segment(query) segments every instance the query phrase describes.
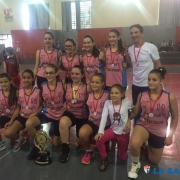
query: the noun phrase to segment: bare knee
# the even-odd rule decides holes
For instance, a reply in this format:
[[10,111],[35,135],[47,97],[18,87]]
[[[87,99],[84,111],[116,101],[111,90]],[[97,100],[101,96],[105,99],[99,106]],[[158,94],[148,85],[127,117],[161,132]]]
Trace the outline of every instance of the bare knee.
[[142,143],[137,140],[133,139],[130,141],[130,148],[131,150],[135,150],[140,149],[140,148],[142,145]]
[[158,158],[154,156],[150,151],[148,154],[148,158],[151,163],[156,165],[160,162],[161,158]]
[[70,128],[71,124],[69,122],[66,118],[62,118],[60,121],[60,125],[59,126],[61,130]]
[[8,129],[6,129],[5,134],[4,133],[5,137],[10,138],[14,135],[14,133]]
[[84,128],[82,127],[79,132],[79,136],[80,140],[88,141],[87,140],[89,139],[90,135],[87,131],[86,128]]

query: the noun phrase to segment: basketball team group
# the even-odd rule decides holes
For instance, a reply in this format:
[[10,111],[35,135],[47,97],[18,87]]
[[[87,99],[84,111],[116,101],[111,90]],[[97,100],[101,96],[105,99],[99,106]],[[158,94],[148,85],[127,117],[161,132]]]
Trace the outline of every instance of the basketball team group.
[[[88,34],[82,39],[84,52],[81,54],[77,54],[76,42],[70,38],[66,39],[64,46],[65,54],[54,48],[54,37],[51,32],[47,32],[43,35],[44,47],[36,52],[36,60],[34,71],[27,69],[23,71],[21,77],[19,74],[19,62],[12,47],[5,48],[5,54],[3,63],[4,67],[4,72],[0,74],[0,128],[5,128],[4,136],[10,140],[12,152],[17,152],[26,141],[23,133],[28,132],[31,142],[32,148],[27,157],[28,160],[34,160],[40,150],[33,143],[35,137],[42,124],[52,122],[53,128],[52,144],[55,148],[61,145],[61,152],[59,156],[60,163],[68,163],[68,158],[70,154],[69,138],[70,132],[70,127],[76,126],[77,142],[84,148],[85,152],[80,162],[87,165],[89,164],[94,155],[91,145],[92,138],[95,140],[100,156],[99,171],[105,171],[108,164],[108,156],[106,148],[106,144],[110,141],[117,143],[118,155],[119,161],[126,162],[128,155],[127,151],[129,145],[132,163],[128,173],[128,177],[136,179],[138,176],[138,172],[141,167],[140,158],[140,151],[142,146],[147,145],[147,156],[152,163],[157,164],[160,162],[164,146],[168,146],[172,144],[172,139],[176,129],[178,121],[178,107],[176,97],[172,94],[164,89],[163,82],[165,78],[166,70],[161,64],[157,47],[153,44],[143,41],[144,32],[142,26],[136,23],[130,27],[130,34],[133,44],[131,47],[124,47],[122,41],[120,33],[117,29],[112,29],[109,33],[108,37],[109,41],[109,46],[100,50],[96,47],[94,38]],[[127,74],[126,70],[131,67],[133,68],[132,95],[132,103],[126,99],[127,79]],[[7,147],[0,134],[0,152]],[[167,127],[169,116],[171,120],[169,133],[167,135]],[[133,132],[130,138],[130,131],[133,126]],[[61,71],[65,72],[65,76],[61,76]]]

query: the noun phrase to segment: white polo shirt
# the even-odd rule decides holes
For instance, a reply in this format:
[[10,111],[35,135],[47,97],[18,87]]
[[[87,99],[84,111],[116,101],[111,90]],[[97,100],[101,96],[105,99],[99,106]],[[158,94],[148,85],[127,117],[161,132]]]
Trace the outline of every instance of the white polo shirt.
[[136,64],[134,52],[134,45],[130,46],[128,49],[129,56],[130,56],[133,68],[133,85],[140,86],[138,87],[143,87],[148,86],[148,75],[151,70],[154,69],[154,65],[153,61],[158,60],[160,59],[157,47],[154,44],[145,42],[141,48],[140,52],[139,53],[139,57],[138,54],[138,52],[140,48],[135,48],[135,50],[136,58],[138,55],[138,65],[137,67]]

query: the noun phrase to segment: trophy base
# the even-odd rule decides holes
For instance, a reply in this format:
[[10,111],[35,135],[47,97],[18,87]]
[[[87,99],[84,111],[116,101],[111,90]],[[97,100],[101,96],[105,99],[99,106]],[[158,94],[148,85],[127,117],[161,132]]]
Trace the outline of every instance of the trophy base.
[[46,152],[39,152],[35,160],[33,161],[37,164],[40,165],[46,165],[51,164],[52,160],[50,156],[50,152],[48,151]]

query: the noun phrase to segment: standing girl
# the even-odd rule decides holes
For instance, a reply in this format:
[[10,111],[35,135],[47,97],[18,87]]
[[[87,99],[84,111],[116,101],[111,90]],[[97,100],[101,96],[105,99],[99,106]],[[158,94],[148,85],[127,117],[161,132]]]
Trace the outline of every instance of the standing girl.
[[61,53],[61,52],[56,49],[54,49],[54,35],[50,32],[46,32],[44,35],[44,48],[36,52],[36,62],[34,70],[34,74],[36,77],[36,82],[39,89],[41,88],[41,84],[46,81],[47,81],[45,71],[45,67],[50,63],[55,64],[59,69],[59,60]]
[[68,144],[69,136],[69,128],[75,125],[76,125],[76,136],[79,137],[79,129],[87,122],[88,114],[88,109],[86,104],[88,95],[87,92],[87,85],[83,83],[83,78],[85,82],[83,67],[79,65],[75,65],[72,69],[71,75],[72,83],[68,83],[65,88],[66,90],[66,110],[63,115],[63,116],[60,121],[60,131],[62,143],[62,153],[60,156],[59,160],[62,164],[63,163],[67,162],[70,149]]
[[124,69],[125,57],[128,58],[127,52],[125,52],[125,50],[123,46],[121,37],[120,36],[120,32],[116,29],[112,29],[109,34],[109,38],[110,48],[107,48],[106,51],[106,85],[109,89],[112,85],[116,84],[120,84],[123,88],[125,90],[126,90],[127,84],[127,75],[125,67]]
[[[58,80],[58,70],[56,65],[52,64],[48,64],[45,69],[46,77],[48,82],[44,82],[41,86],[42,92],[43,104],[44,106],[41,114],[29,118],[26,123],[26,127],[28,131],[31,138],[32,143],[33,141],[37,131],[35,127],[41,124],[52,122],[54,126],[54,135],[52,139],[52,142],[55,147],[59,146],[60,142],[59,123],[59,121],[63,114],[65,109],[64,106],[64,92],[63,85],[61,80]],[[36,158],[36,155],[39,150],[35,147],[34,147],[33,148],[27,157],[30,160]]]
[[[87,104],[89,108],[89,117],[87,123],[81,127],[79,134],[80,140],[86,151],[84,156],[81,161],[81,163],[85,164],[89,164],[90,163],[90,159],[94,157],[90,144],[90,139],[92,135],[93,137],[97,134],[99,127],[101,117],[103,108],[105,102],[108,98],[109,94],[105,89],[104,91],[105,83],[105,79],[102,73],[95,73],[92,77],[91,83],[91,87],[93,91],[94,92],[89,93]],[[107,122],[106,126],[108,126],[110,124]]]
[[[122,86],[118,84],[116,84],[111,87],[110,94],[110,98],[112,99],[106,101],[103,109],[102,116],[98,133],[95,137],[95,139],[97,142],[97,146],[100,153],[101,161],[99,168],[100,171],[104,171],[106,168],[108,161],[108,157],[106,152],[105,143],[106,142],[111,140],[116,139],[118,146],[118,156],[121,161],[125,161],[128,157],[127,152],[129,141],[129,135],[131,125],[131,121],[129,120],[128,119],[128,112],[132,107],[132,106],[129,101],[125,100],[124,97],[124,90]],[[104,131],[106,122],[109,115],[111,122],[111,127],[108,129]]]
[[90,83],[92,77],[96,72],[100,72],[105,75],[104,69],[105,57],[103,51],[99,51],[96,46],[95,46],[93,37],[90,35],[86,35],[83,40],[83,46],[86,52],[81,58],[81,60],[85,69],[86,81],[86,83]]
[[40,101],[41,101],[40,91],[38,88],[34,87],[34,74],[32,70],[26,69],[22,74],[22,79],[24,86],[23,88],[19,89],[18,102],[18,104],[15,110],[8,127],[7,128],[5,132],[5,136],[10,139],[15,140],[12,149],[13,152],[17,152],[20,149],[21,145],[25,143],[26,139],[25,139],[19,135],[19,132],[20,130],[25,128],[25,124],[28,118],[35,116],[41,112],[42,108]]
[[[16,86],[13,85],[10,75],[6,73],[1,73],[0,76],[0,88],[1,86],[0,93],[0,128],[7,128],[12,125],[13,119],[13,117],[12,116],[16,107],[18,99],[17,96],[17,90]],[[1,151],[6,148],[5,142],[2,141],[1,134],[0,135],[0,151]]]
[[61,65],[62,69],[64,69],[66,73],[65,77],[66,83],[68,82],[72,82],[71,75],[71,71],[74,65],[78,65],[80,64],[79,55],[78,55],[74,52],[76,52],[76,43],[73,39],[69,38],[67,40],[66,38],[65,45],[65,51],[66,53],[62,55],[61,60]]
[[13,48],[11,47],[7,47],[5,50],[7,58],[6,56],[6,60],[5,58],[3,63],[4,67],[4,72],[8,72],[6,73],[10,74],[12,80],[18,89],[20,86],[20,78],[19,74],[20,70],[19,63],[16,56]]
[[[139,120],[134,128],[133,134],[132,134],[130,142],[130,151],[132,162],[130,171],[128,173],[128,177],[136,179],[138,176],[138,172],[141,166],[140,160],[140,148],[144,142],[148,140],[148,157],[150,161],[154,164],[158,164],[160,162],[163,150],[165,145],[168,146],[172,144],[172,138],[178,123],[178,107],[176,99],[173,95],[167,92],[162,89],[162,84],[167,70],[161,67],[160,68],[151,70],[148,76],[148,84],[149,90],[143,92],[138,95],[138,99],[135,107],[130,114],[130,120],[137,116],[137,114],[141,112],[141,115]],[[171,113],[170,133],[167,136],[167,121]]]

